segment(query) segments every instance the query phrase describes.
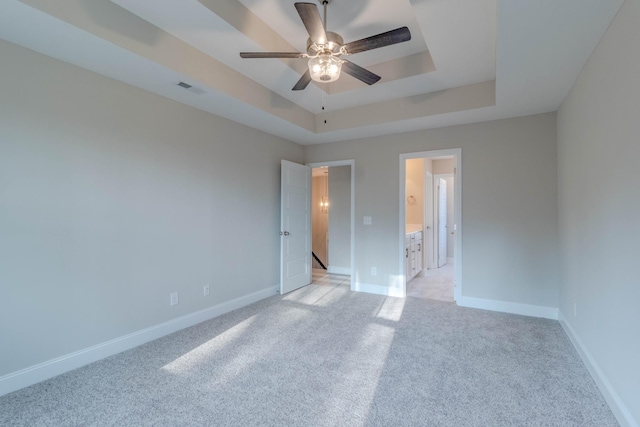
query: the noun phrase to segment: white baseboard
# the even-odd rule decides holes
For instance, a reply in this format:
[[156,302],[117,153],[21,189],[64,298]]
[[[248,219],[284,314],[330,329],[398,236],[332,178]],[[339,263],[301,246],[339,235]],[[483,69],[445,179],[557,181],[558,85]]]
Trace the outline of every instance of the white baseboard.
[[357,282],[355,285],[355,291],[370,293],[380,295],[397,297],[404,298],[405,296],[402,290],[403,289],[391,287],[378,285],[368,284]]
[[327,272],[330,274],[343,275],[347,275],[347,276],[351,274],[351,268],[349,267],[341,267],[333,266],[329,265],[328,268]]
[[581,340],[563,314],[559,311],[559,321],[564,330],[581,358],[618,421],[622,427],[639,427],[639,423],[633,417],[614,389],[606,376],[601,369],[596,361]]
[[502,301],[484,299],[462,296],[459,301],[456,301],[459,306],[482,309],[493,311],[503,312],[528,316],[558,320],[558,308],[517,303]]
[[279,287],[272,287],[193,313],[102,343],[5,375],[0,378],[0,396],[48,379],[104,358],[132,348],[202,322],[277,294]]

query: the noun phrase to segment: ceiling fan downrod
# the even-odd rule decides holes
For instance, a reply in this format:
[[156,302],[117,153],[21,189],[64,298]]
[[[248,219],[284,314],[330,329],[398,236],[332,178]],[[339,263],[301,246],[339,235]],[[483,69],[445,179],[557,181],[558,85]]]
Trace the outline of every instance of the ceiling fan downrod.
[[331,2],[331,0],[319,0],[323,6],[324,12],[324,23],[323,21],[325,32],[327,28],[327,7]]

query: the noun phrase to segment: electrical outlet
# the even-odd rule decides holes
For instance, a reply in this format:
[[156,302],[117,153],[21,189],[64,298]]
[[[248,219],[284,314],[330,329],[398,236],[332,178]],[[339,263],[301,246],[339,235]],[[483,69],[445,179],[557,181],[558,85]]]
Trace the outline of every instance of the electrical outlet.
[[178,292],[175,292],[170,294],[170,306],[173,306],[178,304],[179,302],[179,296]]
[[208,296],[210,293],[210,286],[208,285],[204,285],[203,290],[203,292],[204,296]]
[[372,217],[370,216],[365,216],[364,215],[363,220],[364,225],[372,225]]
[[375,267],[371,267],[371,274],[372,276],[376,276],[377,274],[377,268]]

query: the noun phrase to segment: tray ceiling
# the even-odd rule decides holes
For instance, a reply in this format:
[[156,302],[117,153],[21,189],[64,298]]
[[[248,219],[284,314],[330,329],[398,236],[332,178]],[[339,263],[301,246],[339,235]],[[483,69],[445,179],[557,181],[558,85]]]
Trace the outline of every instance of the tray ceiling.
[[[382,80],[371,87],[345,74],[334,84],[312,84],[303,91],[290,91],[306,67],[306,60],[240,59],[239,51],[306,51],[307,34],[291,0],[80,0],[57,2],[42,0],[4,0],[0,6],[0,38],[192,106],[303,144],[318,143],[555,111],[565,97],[578,74],[620,6],[623,0],[500,1],[494,0],[333,0],[328,7],[327,30],[339,33],[347,42],[407,25],[412,33],[411,41],[349,56],[349,60],[382,76]],[[194,87],[187,90],[177,85],[183,81]]]

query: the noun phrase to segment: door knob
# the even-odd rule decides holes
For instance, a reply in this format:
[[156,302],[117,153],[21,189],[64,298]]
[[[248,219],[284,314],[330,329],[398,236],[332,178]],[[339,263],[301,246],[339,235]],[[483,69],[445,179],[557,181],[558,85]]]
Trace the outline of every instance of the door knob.
[[285,231],[284,234],[286,236],[290,235],[291,234],[287,231]]

